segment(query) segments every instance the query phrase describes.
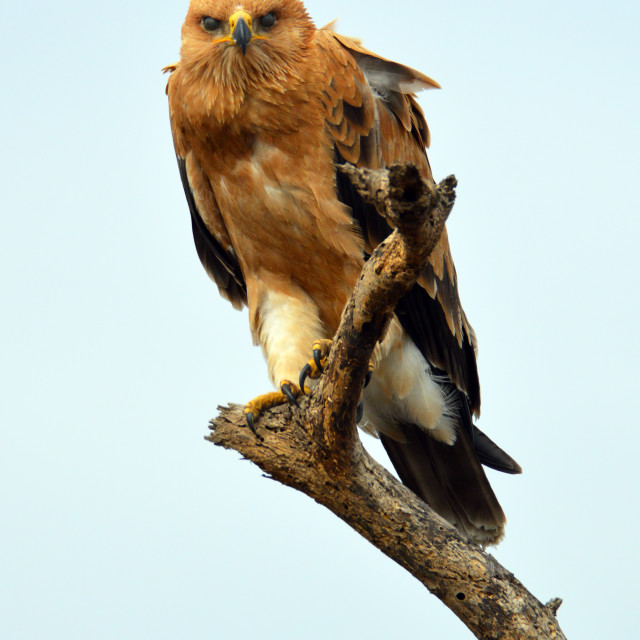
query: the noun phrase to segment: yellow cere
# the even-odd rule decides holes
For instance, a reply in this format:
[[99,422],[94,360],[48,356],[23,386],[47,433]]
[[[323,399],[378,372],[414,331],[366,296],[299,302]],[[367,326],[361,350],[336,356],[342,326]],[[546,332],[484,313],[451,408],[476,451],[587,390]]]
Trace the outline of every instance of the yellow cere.
[[237,23],[239,19],[244,19],[252,33],[252,40],[257,39],[266,39],[266,37],[254,34],[252,26],[252,20],[251,16],[247,11],[239,10],[230,16],[229,20],[230,30],[229,35],[223,37],[215,40],[212,42],[215,44],[223,42],[228,42],[231,44],[235,44],[232,35]]
[[243,10],[239,10],[230,16],[229,20],[230,28],[231,32],[233,32],[237,23],[239,19],[244,19],[253,34],[252,24],[252,20],[250,14]]

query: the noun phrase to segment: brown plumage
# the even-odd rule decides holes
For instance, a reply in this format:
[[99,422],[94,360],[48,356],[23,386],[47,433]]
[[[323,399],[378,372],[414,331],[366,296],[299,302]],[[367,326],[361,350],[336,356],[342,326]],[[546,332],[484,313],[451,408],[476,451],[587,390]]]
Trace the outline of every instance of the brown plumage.
[[[432,178],[425,150],[429,143],[429,130],[413,92],[439,86],[427,76],[367,51],[358,41],[315,26],[299,0],[192,0],[182,31],[181,62],[166,68],[172,72],[167,86],[174,143],[190,211],[198,256],[223,295],[237,308],[248,306],[253,339],[262,346],[273,382],[295,378],[308,357],[313,339],[333,336],[345,304],[368,254],[391,231],[384,220],[361,200],[346,177],[335,169],[343,161],[372,169],[398,162],[414,162],[427,180]],[[475,337],[459,302],[455,271],[445,231],[416,287],[397,305],[396,318],[375,354],[376,370],[365,396],[364,428],[380,436],[402,480],[444,516],[479,543],[495,543],[503,533],[505,518],[479,462],[510,472],[519,472],[518,465],[472,425],[472,414],[479,415],[480,395],[475,356]]]

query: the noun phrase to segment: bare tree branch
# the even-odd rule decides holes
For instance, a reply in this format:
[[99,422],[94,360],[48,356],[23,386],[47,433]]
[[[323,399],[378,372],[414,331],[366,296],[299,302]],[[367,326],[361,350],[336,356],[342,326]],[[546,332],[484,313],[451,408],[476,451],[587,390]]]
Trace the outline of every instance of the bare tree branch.
[[367,454],[358,437],[354,417],[372,351],[384,333],[398,300],[412,287],[440,236],[455,199],[455,178],[449,177],[436,187],[424,181],[413,165],[400,165],[381,172],[342,167],[362,194],[396,229],[373,253],[344,311],[324,375],[312,395],[299,400],[299,407],[281,406],[264,413],[257,425],[264,440],[257,439],[246,426],[241,406],[225,407],[211,425],[211,442],[238,451],[279,482],[302,491],[333,512],[419,580],[466,624],[478,639],[565,639],[555,617],[561,601],[557,598],[544,606],[509,572],[479,546],[470,542]]

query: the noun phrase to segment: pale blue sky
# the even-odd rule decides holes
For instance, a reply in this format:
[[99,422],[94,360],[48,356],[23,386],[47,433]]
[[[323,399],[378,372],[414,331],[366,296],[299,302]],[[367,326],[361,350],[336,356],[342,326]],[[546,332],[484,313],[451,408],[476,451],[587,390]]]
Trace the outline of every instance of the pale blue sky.
[[[325,510],[302,495],[263,478],[255,466],[202,440],[218,404],[246,401],[269,387],[260,351],[251,347],[246,317],[222,300],[198,263],[171,143],[161,67],[178,58],[180,28],[188,2],[3,3],[0,9],[0,45],[3,63],[0,267],[2,357],[0,371],[0,636],[4,639],[220,638],[472,638],[462,624],[417,582]],[[455,172],[461,185],[449,228],[464,306],[479,337],[483,408],[480,425],[524,466],[522,477],[490,476],[509,519],[506,540],[492,553],[542,600],[564,597],[559,619],[567,635],[575,638],[634,637],[637,633],[638,434],[636,369],[640,351],[635,327],[639,311],[638,192],[640,108],[639,3],[567,2],[350,2],[309,0],[307,7],[319,25],[340,16],[339,30],[363,38],[370,49],[426,72],[444,87],[420,96],[432,133],[431,163],[438,179]],[[376,456],[381,449],[364,435]]]

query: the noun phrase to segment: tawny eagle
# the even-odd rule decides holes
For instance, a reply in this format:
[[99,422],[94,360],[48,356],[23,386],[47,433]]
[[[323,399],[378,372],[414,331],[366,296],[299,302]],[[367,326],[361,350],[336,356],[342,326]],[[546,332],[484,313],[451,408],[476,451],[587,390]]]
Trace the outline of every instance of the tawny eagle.
[[[272,381],[297,380],[315,339],[332,337],[364,263],[374,247],[391,232],[386,222],[358,194],[336,165],[347,162],[359,167],[380,168],[395,163],[414,162],[426,179],[433,179],[428,159],[429,130],[414,93],[439,86],[424,74],[373,54],[356,40],[335,33],[331,27],[317,29],[299,0],[192,0],[183,26],[180,62],[167,68],[171,72],[167,88],[173,137],[181,176],[189,206],[195,243],[200,260],[224,297],[239,309],[248,305],[251,333],[264,352]],[[416,286],[399,302],[391,326],[375,354],[373,375],[364,395],[364,411],[361,426],[380,437],[402,481],[438,512],[474,540],[484,544],[497,542],[504,532],[505,516],[483,471],[482,464],[510,473],[521,472],[517,464],[472,424],[480,409],[480,390],[476,362],[476,338],[459,301],[455,270],[445,230]]]

